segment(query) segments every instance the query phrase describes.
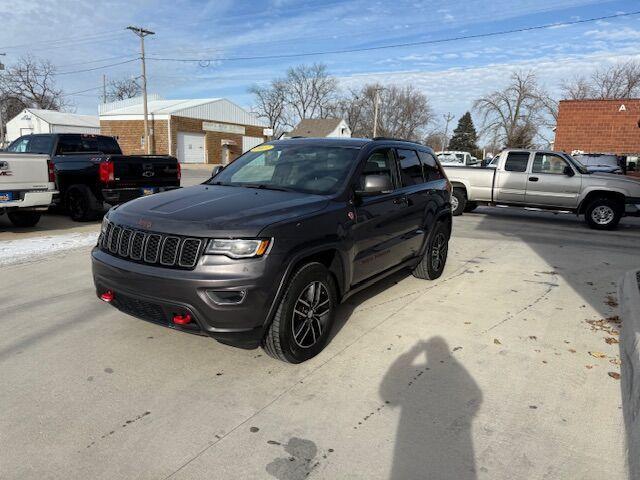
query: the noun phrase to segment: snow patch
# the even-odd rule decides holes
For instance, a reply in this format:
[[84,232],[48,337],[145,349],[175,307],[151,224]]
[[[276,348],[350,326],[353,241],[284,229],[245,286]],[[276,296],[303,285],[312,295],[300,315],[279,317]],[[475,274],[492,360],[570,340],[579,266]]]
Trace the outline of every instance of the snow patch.
[[16,240],[0,241],[0,266],[26,262],[31,261],[43,256],[47,256],[64,251],[83,247],[95,245],[97,241],[98,232],[89,232],[87,233],[74,233],[52,236],[35,237]]

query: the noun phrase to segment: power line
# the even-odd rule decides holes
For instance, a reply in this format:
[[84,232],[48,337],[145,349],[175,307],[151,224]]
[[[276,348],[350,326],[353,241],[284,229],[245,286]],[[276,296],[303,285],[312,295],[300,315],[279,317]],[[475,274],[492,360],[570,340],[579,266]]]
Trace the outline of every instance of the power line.
[[83,90],[78,91],[65,94],[63,95],[66,96],[75,96],[84,93],[96,90],[101,89],[104,87],[102,86],[97,86],[99,87],[94,87]]
[[67,75],[72,74],[87,72],[99,70],[116,66],[126,64],[137,61],[140,58],[138,57],[132,59],[121,62],[114,63],[87,69],[83,69],[72,71],[65,72],[55,73],[55,76]]
[[39,45],[44,44],[48,45],[57,44],[62,42],[64,43],[72,41],[75,42],[79,40],[90,39],[98,38],[107,35],[111,35],[115,33],[123,33],[116,30],[109,30],[107,31],[97,32],[87,35],[63,37],[56,39],[46,40],[34,42],[4,46],[0,47],[2,49],[11,49],[18,48],[29,47],[33,45]]
[[76,62],[62,65],[56,65],[56,68],[62,68],[74,66],[79,65],[83,65],[103,62],[120,59],[133,59],[135,60],[139,57],[135,57],[132,55],[123,55],[119,56],[111,57],[100,59],[80,62]]
[[286,54],[279,54],[259,56],[229,57],[224,57],[209,59],[198,58],[198,59],[148,57],[149,60],[160,61],[189,62],[243,61],[252,60],[281,59],[336,54],[353,53],[369,51],[436,44],[465,40],[491,37],[524,32],[569,26],[636,15],[640,14],[640,10],[635,12],[622,13],[579,20],[546,24],[507,30],[477,34],[459,36],[440,39],[411,42],[369,47],[364,47],[347,49],[331,50]]

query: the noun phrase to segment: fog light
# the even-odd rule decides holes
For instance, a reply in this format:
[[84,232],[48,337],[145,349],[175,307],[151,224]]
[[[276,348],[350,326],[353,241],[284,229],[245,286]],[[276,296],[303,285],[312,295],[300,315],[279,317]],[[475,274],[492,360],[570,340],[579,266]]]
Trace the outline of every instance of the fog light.
[[173,317],[173,323],[177,324],[178,325],[185,325],[190,323],[192,319],[191,314],[187,313],[183,315],[179,315],[175,314]]
[[242,290],[235,291],[233,290],[207,290],[206,292],[210,299],[215,303],[219,305],[229,305],[240,304],[244,299],[246,295],[246,291]]
[[115,294],[110,290],[107,290],[107,291],[101,294],[100,297],[101,300],[107,303],[110,303],[115,298]]

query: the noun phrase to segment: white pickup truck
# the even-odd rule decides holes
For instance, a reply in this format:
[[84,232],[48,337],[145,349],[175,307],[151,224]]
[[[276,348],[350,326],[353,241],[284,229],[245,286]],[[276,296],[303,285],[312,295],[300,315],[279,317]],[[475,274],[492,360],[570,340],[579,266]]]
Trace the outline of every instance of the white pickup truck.
[[56,190],[53,166],[48,155],[14,154],[0,152],[0,215],[7,214],[11,222],[18,227],[32,227],[38,223],[42,211],[46,211],[52,202]]
[[486,167],[445,166],[445,172],[453,187],[452,203],[453,215],[471,211],[481,204],[527,207],[539,209],[567,211],[580,215],[584,213],[586,223],[593,229],[610,230],[615,228],[624,215],[640,216],[640,181],[620,175],[604,173],[593,173],[571,156],[562,152],[538,150],[506,149]]

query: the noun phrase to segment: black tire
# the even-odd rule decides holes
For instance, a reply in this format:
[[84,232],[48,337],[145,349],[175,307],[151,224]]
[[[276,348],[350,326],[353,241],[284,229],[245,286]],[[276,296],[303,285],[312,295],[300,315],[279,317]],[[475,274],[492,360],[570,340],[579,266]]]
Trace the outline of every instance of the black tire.
[[585,221],[590,228],[600,230],[612,230],[616,228],[623,214],[624,205],[614,199],[608,198],[597,198],[588,204],[585,211]]
[[[324,265],[315,262],[304,265],[297,270],[291,278],[271,324],[263,341],[262,346],[266,353],[272,357],[288,363],[301,363],[315,356],[325,347],[333,324],[337,302],[336,286],[333,278]],[[316,285],[314,292],[319,292],[319,299],[314,308],[315,310],[327,300],[328,313],[315,317],[309,316],[309,310],[298,310],[303,304],[299,303],[302,298],[309,300],[308,296],[310,285]],[[323,286],[324,290],[318,287],[319,283]],[[296,327],[298,335],[294,336]]]
[[464,211],[466,213],[473,212],[478,206],[479,205],[475,202],[467,202]]
[[84,185],[74,185],[67,191],[65,203],[67,211],[72,220],[80,222],[84,222],[97,219],[102,213],[103,209],[89,188]]
[[446,263],[448,251],[449,229],[447,225],[442,222],[438,222],[434,228],[427,242],[427,246],[424,254],[420,262],[415,268],[412,273],[417,278],[428,280],[433,280],[439,278],[443,273]]
[[12,211],[7,214],[12,224],[16,227],[23,228],[34,227],[39,221],[41,217],[41,213],[32,211]]
[[452,215],[457,216],[461,215],[465,210],[467,202],[467,198],[466,191],[461,188],[454,188],[453,190],[451,202],[452,202]]

